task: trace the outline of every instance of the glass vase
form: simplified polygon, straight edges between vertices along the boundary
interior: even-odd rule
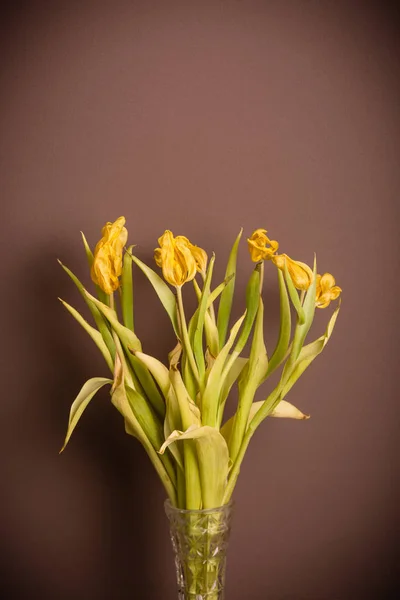
[[[165,510],[170,523],[170,532],[175,558],[179,600],[223,600],[224,596],[226,561],[226,556],[230,532],[233,504],[232,502],[219,508],[202,510],[188,510],[175,508],[168,499],[165,503]]]

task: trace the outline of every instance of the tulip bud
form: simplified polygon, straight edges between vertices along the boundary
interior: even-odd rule
[[[185,283],[193,279],[196,274],[196,262],[189,245],[191,243],[183,236],[174,237],[171,231],[167,230],[158,240],[160,247],[155,250],[154,257],[158,266],[162,268],[164,278],[167,282],[176,287],[180,287]]]
[[[307,290],[313,281],[313,273],[310,267],[306,264],[302,262],[293,260],[285,254],[273,256],[272,261],[280,270],[284,271],[286,262],[287,269],[295,287],[300,290]]]
[[[123,249],[127,241],[128,233],[125,227],[125,217],[120,217],[113,223],[109,222],[102,228],[102,237],[96,246],[91,269],[91,278],[106,294],[110,295],[120,286],[119,279],[122,272],[122,259]]]

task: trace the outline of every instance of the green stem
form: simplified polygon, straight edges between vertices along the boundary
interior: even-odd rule
[[[180,286],[176,286],[177,294],[177,298],[178,308],[180,320],[182,340],[187,357],[194,376],[199,386],[200,386],[199,374],[198,370],[191,345],[188,333],[187,324],[183,304],[182,291]]]

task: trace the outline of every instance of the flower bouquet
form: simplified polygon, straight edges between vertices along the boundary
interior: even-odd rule
[[[316,259],[312,268],[279,252],[279,243],[269,239],[265,229],[257,229],[247,241],[251,259],[255,266],[248,280],[243,315],[231,325],[230,318],[235,286],[237,256],[242,230],[237,237],[230,252],[224,280],[217,285],[213,284],[214,254],[209,260],[205,251],[182,236],[175,236],[168,230],[159,238],[154,257],[162,276],[139,259],[132,246],[127,246],[128,234],[123,216],[112,223],[106,223],[93,254],[84,235],[83,243],[97,295],[91,295],[70,269],[60,263],[78,288],[92,316],[95,326],[88,323],[77,310],[61,299],[65,307],[92,338],[105,360],[111,376],[93,378],[85,383],[71,407],[64,449],[84,410],[99,389],[109,384],[112,403],[123,417],[126,433],[136,438],[143,446],[159,476],[167,494],[166,509],[171,525],[171,536],[176,555],[179,599],[218,600],[223,597],[226,546],[228,541],[232,503],[231,499],[246,450],[255,431],[266,417],[305,419],[309,417],[285,399],[298,379],[325,347],[333,331],[339,310],[338,305],[329,319],[325,334],[306,344],[316,308],[325,308],[340,296],[341,290],[330,273],[317,274]],[[155,291],[170,320],[177,342],[169,354],[167,365],[145,352],[134,328],[133,285],[133,266],[142,271]],[[280,300],[280,330],[274,351],[268,355],[264,339],[263,279],[265,262],[276,268]],[[278,382],[265,399],[255,401],[257,390],[278,368],[281,372]],[[197,300],[196,309],[189,319],[185,311],[182,287],[190,282]],[[235,414],[229,419],[224,418],[224,410],[230,391],[236,383],[238,387],[238,402]],[[242,355],[249,341],[248,357]]]

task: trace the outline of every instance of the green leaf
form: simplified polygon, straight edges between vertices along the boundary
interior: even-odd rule
[[[259,305],[260,287],[260,264],[257,264],[249,280],[246,291],[246,313],[241,332],[235,346],[233,354],[235,357],[239,356],[245,345],[252,329]]]
[[[235,273],[231,273],[228,277],[225,278],[223,282],[216,287],[210,294],[208,298],[207,304],[207,308],[210,308],[212,305],[224,290],[231,280],[235,277]]]
[[[189,394],[185,386],[180,373],[176,367],[171,367],[170,372],[170,380],[174,390],[179,406],[183,428],[185,429],[194,424],[200,425],[200,413],[199,409]]]
[[[255,394],[259,386],[264,379],[268,366],[268,359],[263,335],[264,313],[263,301],[259,296],[259,306],[256,319],[250,355],[248,363],[239,380],[239,401],[229,447],[231,460],[235,461],[245,434],[250,410],[254,399]]]
[[[225,405],[231,389],[234,384],[239,377],[248,362],[248,358],[241,357],[237,357],[228,371],[223,385],[221,390],[220,399],[219,409],[218,414],[218,426],[222,422]]]
[[[203,425],[209,425],[213,427],[217,426],[219,404],[220,394],[230,368],[224,371],[225,364],[232,346],[234,343],[239,330],[246,316],[246,312],[234,325],[231,330],[230,335],[227,342],[218,355],[210,371],[207,382],[201,402],[202,410],[202,421]]]
[[[315,310],[316,286],[317,267],[315,258],[313,274],[314,276],[313,281],[306,294],[303,306],[305,318],[303,323],[298,322],[296,326],[293,342],[291,353],[288,361],[285,366],[286,373],[290,371],[295,360],[297,360],[305,339],[312,324],[314,316]]]
[[[303,413],[289,402],[283,400],[269,413],[268,417],[287,418],[298,420],[306,420],[310,418],[310,416]],[[221,435],[224,437],[229,447],[230,438],[234,423],[235,415],[234,415],[227,421],[226,421],[220,431]],[[264,400],[261,401],[253,402],[249,414],[246,429],[246,431],[253,418],[263,406]]]
[[[217,321],[217,325],[219,333],[219,347],[222,348],[224,346],[228,329],[233,299],[235,284],[237,257],[238,249],[243,230],[241,229],[234,243],[229,256],[227,267],[225,275],[225,279],[229,278],[229,282],[223,291],[222,291],[219,305]]]
[[[182,420],[178,401],[172,385],[170,384],[168,393],[166,399],[166,416],[164,422],[164,434],[166,440],[175,429],[182,429]],[[182,453],[178,446],[175,445],[169,448],[182,472],[184,470],[184,465]]]
[[[142,389],[159,417],[164,421],[165,415],[165,403],[159,391],[151,373],[143,362],[139,360],[135,352],[134,354],[130,353],[128,359],[133,369]]]
[[[94,302],[90,298],[85,288],[78,278],[74,275],[75,274],[58,259],[59,263],[72,280],[84,299],[93,317],[98,329],[102,336],[113,359],[115,356],[115,344],[106,321]]]
[[[277,269],[280,295],[280,328],[278,340],[275,350],[270,359],[267,373],[267,377],[280,365],[288,350],[290,341],[291,331],[291,319],[290,304],[288,294],[283,275],[280,269]]]
[[[219,341],[218,330],[216,325],[207,311],[205,314],[205,325],[206,343],[209,350],[214,357],[218,356],[219,350]]]
[[[185,431],[174,431],[164,443],[160,450],[161,454],[169,445],[177,441],[190,440],[194,440],[196,447],[199,466],[202,495],[203,503],[202,508],[207,509],[219,507],[222,503],[229,470],[229,454],[226,442],[220,433],[214,427],[193,425]]]
[[[294,365],[285,385],[282,392],[282,398],[286,396],[295,383],[317,356],[322,352],[329,340],[332,334],[340,308],[340,306],[338,306],[332,315],[329,321],[325,334],[313,342],[303,347],[301,350],[298,358]]]
[[[69,417],[67,432],[63,446],[60,451],[60,454],[64,450],[72,434],[84,411],[93,397],[104,385],[113,383],[114,382],[110,379],[99,377],[90,379],[84,384],[75,400],[72,404]]]
[[[133,297],[132,265],[132,250],[133,246],[130,245],[124,255],[121,282],[121,304],[123,320],[125,326],[133,331],[134,331],[134,320]]]
[[[176,304],[176,299],[174,294],[168,286],[159,275],[134,255],[132,254],[132,259],[145,275],[155,290],[161,302],[169,316],[176,335],[180,339],[178,315]]]
[[[77,310],[67,303],[60,298],[59,299],[63,305],[69,312],[85,330],[89,335],[95,343],[99,349],[107,363],[107,364],[113,373],[114,365],[113,360],[109,351],[100,332],[90,325],[80,314]]]
[[[90,270],[91,268],[93,263],[94,257],[89,245],[83,232],[81,232],[81,234],[83,242],[88,263]],[[109,305],[109,296],[97,285],[95,285],[97,295],[100,301],[108,305]]]
[[[128,353],[128,347],[135,351],[137,350],[141,351],[141,345],[140,341],[133,331],[121,324],[118,319],[116,311],[101,302],[95,298],[86,291],[87,296],[93,301],[100,311],[108,321],[115,332],[120,339],[124,348]]]
[[[205,316],[207,309],[207,303],[210,292],[210,287],[215,259],[215,255],[210,259],[209,263],[203,289],[200,300],[193,339],[193,349],[196,362],[198,367],[200,380],[200,384],[204,384],[205,366],[203,343],[203,335]]]
[[[302,324],[305,322],[305,315],[304,310],[301,304],[298,292],[294,285],[291,277],[289,273],[285,258],[284,271],[284,275],[286,283],[290,298],[298,316],[299,323]]]
[[[138,359],[145,365],[152,375],[157,383],[165,399],[167,398],[170,390],[171,385],[168,368],[160,361],[153,357],[149,355],[143,353],[139,351],[136,351],[135,354]]]
[[[116,372],[113,387],[111,391],[111,395],[112,403],[117,409],[123,417],[125,422],[125,429],[128,434],[133,435],[141,442],[147,453],[159,476],[172,503],[176,505],[177,500],[176,493],[176,476],[171,478],[161,458],[150,442],[138,421],[133,411],[130,403],[128,399],[125,387],[121,360],[118,354],[116,354]]]

